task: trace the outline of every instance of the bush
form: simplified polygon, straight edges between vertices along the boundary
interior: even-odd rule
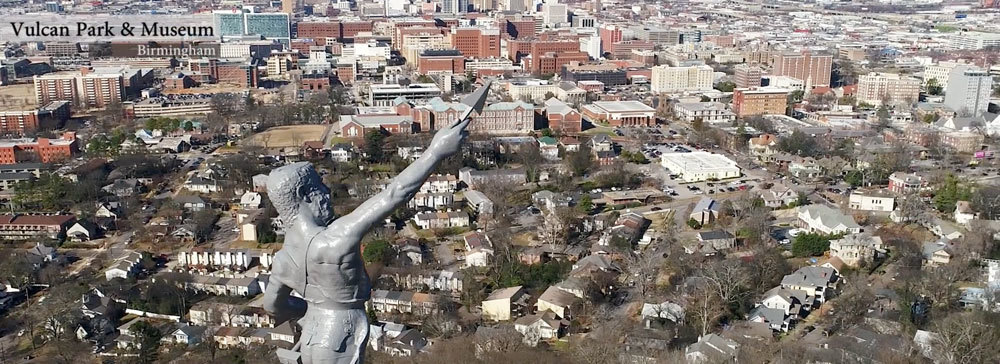
[[[693,229],[700,229],[702,226],[702,224],[696,220],[692,218],[687,221],[687,225]]]
[[[362,253],[363,259],[368,263],[384,263],[388,261],[392,253],[390,245],[385,240],[376,240],[366,243]]]
[[[792,244],[792,252],[796,257],[815,256],[819,256],[824,254],[829,248],[831,237],[826,235],[813,233],[806,233],[796,236]]]

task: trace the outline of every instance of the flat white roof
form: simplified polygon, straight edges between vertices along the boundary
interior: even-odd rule
[[[664,163],[668,163],[682,168],[688,172],[699,170],[708,170],[730,168],[739,168],[737,163],[722,155],[699,151],[687,153],[667,153],[662,155],[661,159]],[[677,173],[682,171],[673,171]]]

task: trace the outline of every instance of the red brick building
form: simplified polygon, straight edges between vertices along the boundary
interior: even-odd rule
[[[575,39],[532,39],[530,40],[516,40],[508,42],[509,58],[523,64],[525,70],[535,74],[559,73],[564,65],[574,62],[589,62],[589,56],[579,50],[579,42]]]
[[[599,29],[599,37],[601,41],[601,53],[610,52],[614,43],[618,42],[623,40],[623,32],[622,28],[614,25],[605,25]]]
[[[464,64],[465,58],[462,53],[456,50],[425,50],[420,54],[418,62],[418,71],[420,74],[437,73],[443,73],[464,74],[465,70]]]
[[[258,77],[259,77],[257,67],[253,62],[223,62],[219,61],[216,65],[217,82],[239,85],[240,87],[251,88],[257,87]]]
[[[536,23],[534,17],[517,17],[510,19],[504,19],[501,23],[501,30],[513,39],[517,39],[530,38],[536,35]]]
[[[70,158],[74,155],[79,152],[79,148],[78,143],[73,132],[67,132],[59,139],[40,138],[36,139],[19,139],[0,141],[0,164],[12,164],[36,161],[43,163],[49,163]]]
[[[300,90],[324,91],[330,88],[332,83],[330,77],[326,75],[304,75],[301,80],[300,85]]]
[[[54,101],[36,110],[14,111],[0,111],[0,134],[7,135],[22,135],[39,131],[59,127],[70,117],[70,103],[67,101]]]
[[[449,36],[452,47],[458,50],[463,55],[468,58],[475,58],[479,59],[486,58],[498,58],[500,55],[500,33],[498,29],[462,28],[453,28],[450,33]]]
[[[646,50],[650,51],[654,50],[654,44],[650,42],[638,40],[628,40],[624,41],[620,41],[612,43],[610,52],[614,59],[631,59],[632,55],[632,50]]]
[[[553,98],[545,102],[544,113],[547,120],[549,129],[563,133],[578,133],[582,131],[582,115],[576,110],[569,105],[557,99]]]
[[[337,64],[335,72],[338,79],[342,84],[347,85],[352,85],[354,81],[356,76],[355,69],[355,65],[351,63],[347,64]]]

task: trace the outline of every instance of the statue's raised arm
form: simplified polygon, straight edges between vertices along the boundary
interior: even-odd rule
[[[457,119],[452,121],[436,132],[429,147],[422,156],[412,163],[391,181],[384,190],[366,201],[350,213],[331,223],[330,228],[351,236],[360,236],[366,233],[371,226],[383,220],[397,208],[411,199],[418,189],[441,161],[459,151],[464,137],[467,133],[466,128],[470,122],[473,111],[481,113],[492,81],[488,81],[484,86],[464,98],[462,102],[467,108]]]

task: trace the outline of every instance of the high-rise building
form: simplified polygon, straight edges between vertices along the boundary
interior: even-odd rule
[[[743,64],[735,66],[735,73],[734,77],[735,81],[735,87],[740,88],[749,88],[760,87],[763,74],[763,72],[761,68],[755,65]]]
[[[936,80],[937,84],[942,87],[947,86],[952,70],[959,66],[966,65],[968,64],[963,61],[942,61],[935,64],[924,66],[923,79],[924,86],[933,79]]]
[[[281,2],[282,6],[281,8],[283,13],[291,15],[294,14],[295,11],[298,5],[298,0],[282,0]]]
[[[290,45],[291,30],[288,13],[255,13],[244,10],[224,10],[213,12],[215,27],[218,33],[223,39],[228,36],[259,35],[267,39],[277,41],[286,47]]]
[[[993,83],[992,78],[987,71],[977,67],[967,66],[959,66],[952,70],[946,89],[945,100],[944,104],[949,107],[960,115],[977,116],[987,111],[990,99]]]
[[[891,104],[904,104],[918,100],[919,95],[922,82],[916,78],[903,76],[892,73],[881,73],[873,72],[859,77],[858,89],[856,97],[858,103],[866,103],[874,105],[881,105],[884,99]]]
[[[599,28],[599,35],[601,39],[601,53],[610,52],[613,44],[622,40],[623,38],[623,32],[622,28],[614,25],[604,25]]]
[[[650,81],[651,91],[655,93],[706,90],[712,90],[714,74],[713,70],[710,66],[702,65],[683,67],[673,67],[665,65],[652,67]]]
[[[442,0],[442,13],[457,14],[468,12],[469,0]]]
[[[954,47],[959,49],[976,50],[993,47],[1000,47],[1000,34],[994,33],[972,32],[963,32],[953,35],[953,41]]]
[[[502,26],[501,30],[512,38],[517,39],[533,37],[536,33],[535,19],[533,17],[516,14],[515,16],[503,19],[501,23]]]
[[[786,111],[788,89],[772,88],[766,87],[764,88],[738,88],[733,90],[732,108],[734,113],[741,118],[749,116],[766,115],[784,115]]]
[[[33,77],[36,99],[40,105],[55,101],[68,101],[78,106],[101,108],[111,104],[123,101],[130,86],[139,89],[143,88],[147,82],[151,81],[152,73],[148,71],[144,73],[140,70],[125,67],[109,68],[99,68],[85,67],[76,72],[58,72]]]
[[[556,27],[563,24],[568,24],[568,8],[566,4],[560,4],[554,1],[543,4],[543,20],[545,25],[551,27]]]
[[[459,28],[453,28],[449,34],[451,45],[460,52],[467,58],[494,58],[500,56],[500,34],[499,29],[486,29],[478,28],[463,27]]]
[[[812,54],[809,50],[796,53],[781,53],[774,56],[771,74],[782,76],[788,76],[806,81],[807,88],[812,88],[822,86],[829,86],[831,77],[832,67],[832,55],[828,55]]]

